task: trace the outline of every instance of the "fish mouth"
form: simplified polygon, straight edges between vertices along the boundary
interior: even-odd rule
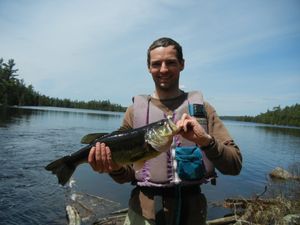
[[[145,135],[145,141],[158,151],[164,150],[161,151],[166,151],[169,150],[171,144],[173,140],[173,136],[177,134],[179,130],[176,125],[172,120],[172,117],[168,117],[166,120],[160,121],[163,123],[158,124],[158,127],[154,127],[154,128],[149,130]]]
[[[179,132],[179,129],[173,121],[172,118],[172,116],[167,116],[167,120],[163,123],[166,123],[164,124],[166,129],[165,129],[164,133],[166,134],[161,136],[168,136],[173,135]]]

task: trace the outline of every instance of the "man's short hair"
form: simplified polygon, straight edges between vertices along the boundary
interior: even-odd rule
[[[156,40],[152,43],[148,49],[147,54],[147,61],[148,69],[150,66],[150,52],[154,49],[159,47],[163,47],[174,46],[175,49],[177,53],[176,56],[180,63],[183,63],[184,59],[183,58],[182,48],[179,44],[179,43],[174,40],[170,38],[164,37],[163,37]]]

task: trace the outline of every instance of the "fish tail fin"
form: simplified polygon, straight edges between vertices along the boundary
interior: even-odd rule
[[[68,163],[68,158],[71,156],[66,156],[52,162],[45,167],[46,170],[50,171],[57,176],[59,184],[64,185],[66,184],[74,172],[76,168],[76,165],[75,165]]]

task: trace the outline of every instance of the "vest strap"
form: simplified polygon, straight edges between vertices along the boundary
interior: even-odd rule
[[[133,119],[133,127],[135,128],[140,127],[149,123],[149,104],[151,97],[148,95],[139,95],[132,98],[134,104],[133,105],[134,110]]]

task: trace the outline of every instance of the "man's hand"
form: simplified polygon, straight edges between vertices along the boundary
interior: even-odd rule
[[[114,162],[113,162],[111,154],[111,152],[108,146],[104,145],[106,144],[104,143],[97,142],[95,146],[91,148],[88,158],[88,163],[90,164],[94,171],[96,171],[102,173],[104,172],[109,173],[116,170],[119,170],[122,166],[119,165]]]
[[[185,138],[197,144],[198,146],[203,147],[208,146],[212,139],[212,137],[206,133],[206,132],[203,128],[194,117],[192,117],[189,115],[185,113],[184,113],[179,121],[177,121],[177,126],[181,131],[178,133],[180,134]]]

